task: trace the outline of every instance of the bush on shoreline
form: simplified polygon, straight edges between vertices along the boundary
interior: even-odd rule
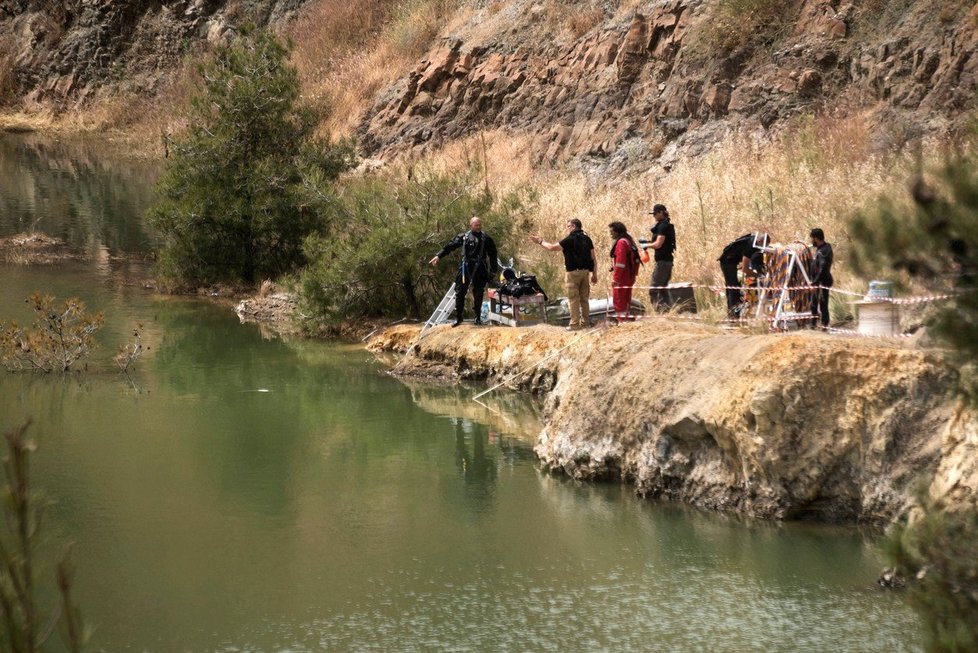
[[[923,619],[928,651],[944,653],[964,653],[978,648],[978,577],[978,511],[948,512],[927,497],[924,491],[919,498],[920,508],[917,519],[910,524],[895,526],[887,541],[888,554],[896,569],[905,578],[910,579],[909,588],[912,603]]]
[[[518,192],[511,192],[498,200],[484,187],[475,168],[453,172],[413,174],[403,181],[387,174],[348,180],[344,186],[337,221],[329,237],[314,234],[305,241],[305,253],[310,263],[300,276],[300,309],[309,327],[316,323],[375,317],[409,315],[418,319],[426,316],[449,288],[458,269],[450,263],[433,268],[426,263],[454,235],[467,229],[468,219],[475,214],[482,217],[486,231],[495,239],[501,258],[512,250],[517,232],[525,232],[527,225],[517,218],[528,199]]]
[[[875,209],[857,214],[850,229],[855,244],[853,262],[857,271],[870,278],[880,271],[893,271],[903,283],[919,282],[936,294],[953,294],[953,299],[936,305],[930,321],[931,332],[946,343],[953,359],[960,369],[961,392],[974,405],[978,405],[978,252],[978,177],[976,157],[962,154],[947,158],[931,181],[920,175],[911,187],[912,205],[906,209],[888,198],[883,198]]]
[[[293,271],[303,264],[302,240],[308,235],[328,228],[333,200],[332,184],[353,159],[348,147],[334,147],[313,135],[318,116],[299,105],[299,82],[296,70],[287,63],[289,50],[268,31],[247,32],[222,47],[200,69],[202,89],[190,102],[187,131],[173,142],[173,154],[157,188],[161,200],[150,212],[150,220],[161,236],[158,270],[167,286],[182,286],[224,282],[251,283]]]

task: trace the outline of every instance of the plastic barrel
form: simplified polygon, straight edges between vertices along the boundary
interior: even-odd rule
[[[897,334],[899,330],[899,318],[898,307],[891,302],[860,302],[856,304],[858,311],[858,332],[863,335],[878,336],[889,336]]]

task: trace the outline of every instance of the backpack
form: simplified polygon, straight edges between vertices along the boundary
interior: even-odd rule
[[[641,267],[644,265],[640,252],[634,241],[630,241],[626,238],[621,238],[618,240],[624,240],[628,243],[630,248],[629,265],[629,271],[633,276],[637,277]],[[617,242],[616,240],[615,246],[617,246]],[[614,247],[612,251],[614,253]]]
[[[722,262],[739,262],[740,257],[736,255],[742,248],[744,243],[751,244],[753,243],[754,235],[752,232],[739,237],[725,247],[722,252],[718,260]]]
[[[631,270],[634,276],[637,277],[641,268],[644,264],[641,255],[637,246],[633,242],[630,243],[631,255]]]
[[[534,275],[521,275],[500,285],[499,290],[499,294],[514,297],[520,297],[527,296],[539,293],[543,295],[546,302],[547,296]]]

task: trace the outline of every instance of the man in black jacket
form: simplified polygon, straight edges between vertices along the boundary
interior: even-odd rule
[[[754,243],[762,243],[762,247],[767,241],[767,234],[748,233],[738,238],[726,246],[718,259],[721,269],[724,281],[728,312],[728,317],[734,318],[739,317],[736,310],[743,300],[737,273],[740,269],[746,274],[750,271],[752,258],[761,251]]]
[[[812,264],[811,285],[819,286],[813,299],[811,310],[814,317],[813,326],[821,325],[823,328],[829,326],[829,294],[834,282],[831,272],[833,260],[833,252],[832,247],[829,243],[825,242],[823,229],[814,227],[809,234],[816,252]]]
[[[661,204],[655,204],[651,212],[656,224],[650,228],[653,238],[648,247],[654,250],[654,264],[651,281],[652,288],[649,293],[652,306],[656,311],[671,306],[671,300],[667,288],[671,279],[674,256],[676,248],[676,236],[675,229],[670,220],[669,213],[665,205]]]
[[[462,323],[466,293],[471,285],[474,300],[475,324],[481,326],[481,311],[485,287],[489,279],[498,274],[498,262],[496,245],[491,237],[483,232],[481,220],[478,216],[473,216],[469,221],[470,230],[457,235],[429,261],[429,265],[436,266],[441,258],[461,247],[462,253],[459,273],[456,278],[456,320],[453,327]]]

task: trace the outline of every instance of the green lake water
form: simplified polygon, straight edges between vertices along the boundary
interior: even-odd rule
[[[531,450],[539,411],[525,396],[495,395],[488,410],[470,401],[471,389],[404,383],[385,375],[383,367],[357,346],[277,338],[237,319],[229,307],[206,300],[159,297],[142,288],[147,266],[118,256],[152,246],[143,215],[158,167],[94,147],[10,136],[0,138],[0,237],[34,226],[85,248],[92,260],[53,266],[0,266],[0,319],[28,318],[23,300],[33,290],[81,298],[107,318],[87,373],[65,378],[0,373],[0,428],[5,430],[31,416],[39,449],[34,460],[34,482],[55,503],[45,525],[47,554],[73,538],[78,600],[87,622],[95,627],[91,651],[393,651],[920,651],[919,623],[901,597],[872,587],[883,562],[875,534],[821,525],[753,523],[639,499],[626,486],[576,483],[540,471]],[[112,370],[111,356],[138,322],[150,348],[129,380]]]

